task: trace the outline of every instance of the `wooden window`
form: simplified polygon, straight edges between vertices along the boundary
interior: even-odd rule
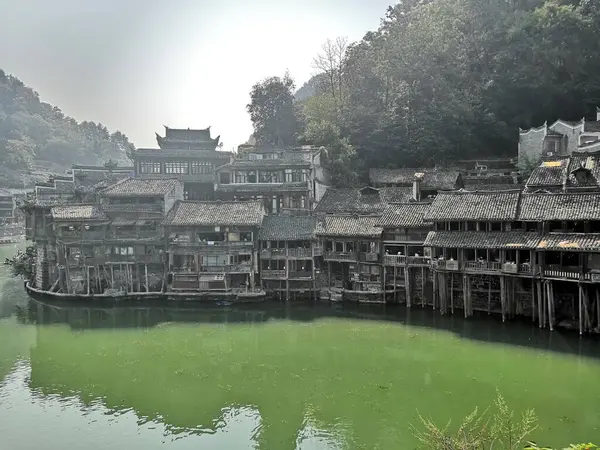
[[[140,172],[143,174],[157,174],[161,173],[161,162],[143,161],[140,164]]]
[[[306,176],[303,170],[296,170],[286,169],[285,172],[285,181],[286,183],[293,182],[301,182],[306,181]]]
[[[189,166],[187,162],[183,161],[171,161],[173,162],[169,162],[165,163],[165,173],[170,174],[188,174],[189,172]]]
[[[191,173],[194,174],[207,174],[212,173],[213,169],[213,165],[212,162],[204,161],[195,161],[191,162]]]
[[[247,173],[238,171],[239,172],[235,172],[235,183],[247,183]]]
[[[221,184],[230,184],[230,173],[226,172],[223,172],[219,174],[219,180]]]

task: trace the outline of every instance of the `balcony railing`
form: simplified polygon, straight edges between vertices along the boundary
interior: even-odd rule
[[[549,265],[545,267],[543,272],[545,277],[554,278],[569,279],[573,279],[577,280],[581,278],[582,274],[580,269],[575,267],[566,267],[558,265]]]
[[[431,258],[424,256],[416,256],[394,255],[384,255],[384,265],[395,266],[406,266],[404,265],[413,266],[431,266]]]
[[[323,256],[323,247],[321,246],[316,246],[313,248],[314,252],[314,256]]]
[[[286,277],[286,271],[284,270],[262,270],[261,273],[261,277],[264,278],[275,278],[277,279]]]
[[[310,248],[292,248],[288,249],[288,257],[297,258],[301,258],[312,257],[312,249]]]
[[[324,259],[334,261],[346,261],[353,262],[357,261],[357,254],[353,252],[342,252],[328,251],[324,253]]]
[[[234,265],[206,266],[201,266],[198,270],[198,268],[192,266],[180,267],[174,266],[170,267],[170,271],[176,273],[188,273],[192,274],[203,273],[250,273],[252,266],[249,264],[236,264]]]
[[[312,278],[312,272],[310,271],[290,271],[288,275],[289,280],[290,279],[299,279]]]
[[[480,272],[498,272],[502,270],[502,263],[498,262],[480,261],[466,261],[465,265],[465,269],[469,271]]]
[[[252,241],[211,241],[201,240],[194,238],[181,238],[173,238],[169,240],[169,244],[174,245],[185,247],[186,246],[204,248],[252,248],[254,244]]]
[[[446,260],[434,259],[433,262],[433,267],[439,270],[446,270],[457,271],[460,269],[460,265],[458,261],[456,260]]]
[[[359,259],[360,261],[369,262],[378,262],[379,260],[379,253],[375,252],[362,252],[360,253],[359,254]]]

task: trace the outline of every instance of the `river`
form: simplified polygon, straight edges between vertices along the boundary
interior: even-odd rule
[[[419,424],[418,414],[429,416],[441,425],[452,419],[455,424],[475,407],[484,408],[492,404],[498,389],[516,412],[535,407],[540,427],[532,437],[545,445],[563,446],[576,441],[600,441],[600,341],[543,330],[526,323],[503,324],[495,318],[440,317],[429,310],[274,303],[243,307],[201,307],[180,309],[161,306],[97,307],[44,305],[28,299],[19,280],[11,279],[5,266],[0,271],[0,447],[13,450],[112,449],[309,449],[409,449],[417,447],[410,426]],[[14,252],[17,247],[0,247],[0,260]]]

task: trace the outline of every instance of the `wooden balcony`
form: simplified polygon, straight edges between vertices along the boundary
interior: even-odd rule
[[[560,279],[575,280],[584,279],[584,275],[579,267],[568,267],[556,265],[549,265],[544,267],[543,273],[544,277],[549,278]]]
[[[375,252],[360,252],[359,255],[359,261],[364,262],[378,262],[379,260],[379,253]]]
[[[283,259],[287,257],[286,251],[285,247],[284,249],[275,248],[271,248],[269,249],[265,249],[261,250],[260,255],[262,259]]]
[[[388,266],[405,267],[403,266],[418,267],[429,267],[431,264],[431,258],[423,256],[416,256],[394,255],[385,255],[383,259],[384,265]]]
[[[288,279],[312,279],[312,272],[310,271],[290,271],[288,274]]]
[[[503,267],[502,263],[498,262],[480,261],[466,261],[464,267],[467,272],[486,273],[492,273],[501,272]]]
[[[262,270],[261,273],[261,278],[266,279],[285,279],[286,277],[286,270]]]
[[[323,256],[326,261],[354,262],[358,261],[357,260],[357,254],[353,252],[344,252],[326,251]]]
[[[250,273],[253,267],[249,264],[236,264],[234,265],[206,266],[202,266],[198,269],[192,266],[184,267],[180,267],[174,266],[170,267],[169,271],[174,273],[181,274],[213,274],[236,273]]]
[[[461,266],[457,260],[443,260],[435,259],[432,264],[435,269],[440,270],[459,271]]]
[[[313,252],[311,248],[291,248],[289,249],[288,250],[288,257],[293,258],[312,258]]]

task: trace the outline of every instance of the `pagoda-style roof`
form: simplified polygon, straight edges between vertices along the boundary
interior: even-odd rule
[[[178,129],[165,126],[165,136],[163,137],[156,133],[157,143],[161,149],[204,149],[215,150],[219,143],[220,137],[211,138],[210,127],[203,129]]]
[[[242,201],[230,202],[216,201],[212,202],[196,201],[183,201],[179,200],[175,204],[164,220],[164,225],[170,226],[260,226],[265,215],[265,211],[264,204],[260,201]]]

